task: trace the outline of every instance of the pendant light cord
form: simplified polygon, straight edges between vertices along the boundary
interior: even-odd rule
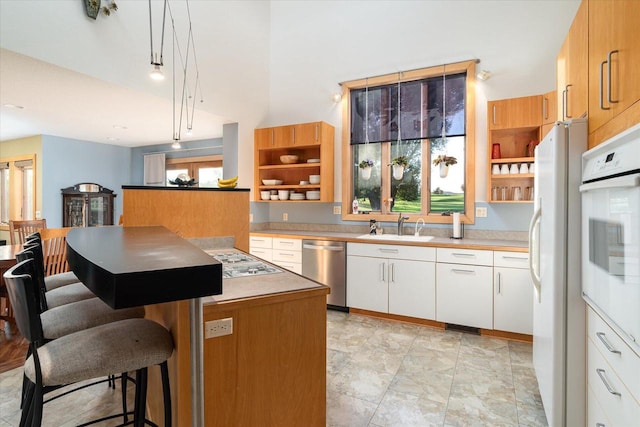
[[[163,56],[164,40],[166,12],[168,3],[168,0],[164,1],[163,13],[162,24],[161,41],[160,56],[160,62],[157,62],[157,59],[154,60],[153,41],[153,36],[152,13],[151,0],[149,0],[149,11],[150,33],[150,60],[152,65],[158,65],[163,66]]]
[[[369,144],[368,129],[368,88],[369,90],[368,83],[368,78],[366,79],[365,100],[365,144]]]

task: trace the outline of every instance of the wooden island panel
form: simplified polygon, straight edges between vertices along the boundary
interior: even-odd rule
[[[204,340],[205,421],[207,427],[216,426],[225,427],[232,426],[255,427],[326,426],[326,301],[327,287],[280,294],[219,304],[204,305],[203,314],[205,322],[216,319],[233,318],[233,334]]]
[[[220,189],[161,187],[123,186],[123,223],[124,227],[152,225],[162,225],[184,238],[233,236],[235,240],[235,247],[244,251],[249,252],[249,189],[222,190]]]

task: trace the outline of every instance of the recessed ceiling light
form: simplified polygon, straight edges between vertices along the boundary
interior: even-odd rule
[[[14,104],[6,103],[8,104],[3,104],[3,107],[14,109],[23,109],[26,107],[19,105]]]
[[[112,141],[118,141],[119,139],[115,137],[107,137],[107,140]]]
[[[127,126],[117,125],[113,125],[113,128],[116,129],[127,130],[128,128]]]

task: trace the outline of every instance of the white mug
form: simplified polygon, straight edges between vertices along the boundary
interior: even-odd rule
[[[529,173],[528,164],[524,163],[522,164],[521,164],[519,173],[522,174],[527,174]]]
[[[492,168],[492,174],[495,175],[500,174],[500,166],[498,164],[494,164]]]
[[[510,168],[509,174],[517,174],[519,173],[518,169],[518,165],[516,164],[512,164]]]
[[[501,174],[509,174],[509,165],[505,164],[503,164],[501,168]]]

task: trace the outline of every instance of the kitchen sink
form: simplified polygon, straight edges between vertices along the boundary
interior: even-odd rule
[[[410,235],[384,234],[378,234],[374,235],[370,234],[367,234],[358,236],[359,239],[370,240],[404,241],[411,242],[427,242],[432,240],[435,236],[426,236],[418,235],[420,236]]]

